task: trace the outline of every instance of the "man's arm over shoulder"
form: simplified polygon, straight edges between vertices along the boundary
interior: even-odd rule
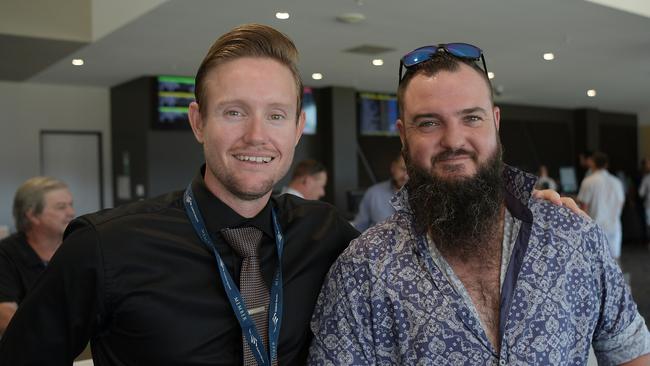
[[[317,365],[333,364],[340,365],[369,365],[374,364],[374,348],[372,340],[372,331],[369,270],[367,266],[355,264],[349,255],[349,247],[332,267],[327,276],[318,299],[311,324],[312,331],[314,335],[310,350],[308,365]]]
[[[0,365],[49,364],[71,364],[75,357],[83,350],[96,327],[101,307],[99,302],[97,289],[103,279],[96,231],[92,228],[87,226],[80,227],[80,219],[70,225],[77,226],[66,238],[47,268],[21,303],[0,343]]]

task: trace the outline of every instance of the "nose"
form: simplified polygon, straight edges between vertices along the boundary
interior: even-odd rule
[[[455,150],[461,148],[465,145],[465,135],[462,127],[459,123],[450,122],[445,125],[440,143],[443,147],[451,150]]]
[[[67,214],[70,218],[74,218],[76,213],[74,207],[71,205],[69,205],[67,210]]]
[[[245,128],[244,140],[248,143],[253,145],[262,144],[266,141],[266,135],[264,119],[256,116],[248,121]]]

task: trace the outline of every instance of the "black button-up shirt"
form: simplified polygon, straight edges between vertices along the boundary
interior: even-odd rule
[[[18,232],[0,241],[0,302],[14,302],[20,304],[27,292],[33,285],[44,270],[46,265],[29,244],[24,233]]]
[[[82,217],[71,224],[63,244],[38,282],[19,308],[0,345],[0,364],[69,364],[90,338],[95,365],[237,365],[242,363],[242,344],[241,329],[225,293],[212,252],[200,241],[186,215],[182,201],[182,191]],[[282,268],[284,308],[278,350],[280,365],[304,364],[312,336],[308,325],[325,275],[333,261],[358,233],[331,205],[316,201],[306,201],[288,194],[275,198],[254,218],[244,219],[208,191],[200,173],[191,185],[208,230],[234,281],[238,284],[241,260],[218,233],[222,228],[253,225],[265,232],[260,248],[261,271],[268,286],[278,265],[270,207],[276,207],[285,240]]]

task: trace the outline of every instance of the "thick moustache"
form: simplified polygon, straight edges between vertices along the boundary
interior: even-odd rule
[[[435,156],[432,160],[433,163],[457,160],[467,159],[476,160],[476,155],[477,154],[462,150],[460,151],[446,151],[439,154]]]

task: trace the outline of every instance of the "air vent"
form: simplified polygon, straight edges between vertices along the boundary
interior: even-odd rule
[[[377,55],[383,53],[394,51],[394,49],[381,46],[371,45],[362,45],[355,47],[343,51],[347,52],[360,54],[367,55]]]

